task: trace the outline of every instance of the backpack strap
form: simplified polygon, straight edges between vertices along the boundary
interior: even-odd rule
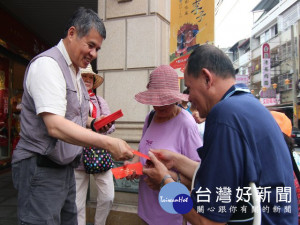
[[[154,116],[155,112],[155,110],[152,110],[149,115],[148,119],[147,128],[149,127]]]

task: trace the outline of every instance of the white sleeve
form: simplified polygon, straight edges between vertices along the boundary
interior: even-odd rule
[[[35,105],[37,115],[43,112],[47,112],[63,116],[65,116],[67,103],[66,96],[66,82],[64,78],[63,74],[57,62],[53,59],[49,57],[41,57],[37,59],[30,65],[27,76],[26,85],[29,95],[33,98]]]

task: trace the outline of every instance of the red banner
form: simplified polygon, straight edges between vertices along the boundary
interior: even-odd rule
[[[190,54],[188,54],[183,56],[182,56],[174,60],[170,63],[170,66],[176,70],[178,75],[179,79],[183,79],[184,78],[183,74],[184,76],[184,71],[188,58]]]

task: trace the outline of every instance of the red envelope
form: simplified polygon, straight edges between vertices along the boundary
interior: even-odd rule
[[[141,163],[139,161],[138,163],[132,164],[127,165],[125,166],[114,168],[112,168],[112,172],[115,178],[117,179],[121,179],[133,174],[134,172],[138,175],[142,175],[143,174],[142,171],[143,167]]]
[[[134,150],[132,151],[133,153],[134,154],[147,159],[150,160],[149,156],[146,155],[138,151]]]
[[[122,110],[121,109],[109,115],[98,121],[94,123],[94,127],[97,131],[98,130],[102,127],[114,121],[123,116]]]

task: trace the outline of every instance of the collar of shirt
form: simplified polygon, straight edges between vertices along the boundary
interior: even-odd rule
[[[69,65],[70,73],[71,73],[73,82],[76,90],[77,90],[77,94],[80,102],[81,102],[80,94],[81,90],[80,82],[81,76],[80,69],[77,74],[76,71],[76,70],[72,62],[66,49],[62,39],[61,39],[59,43],[58,43],[56,47],[59,49],[67,63],[68,67]]]
[[[65,47],[62,38],[59,43],[58,42],[57,47],[61,52],[63,56],[67,63],[67,64],[74,75],[75,74],[77,77],[77,81],[78,79],[78,75],[80,79],[80,73],[79,71],[76,75],[76,70],[73,64]]]
[[[222,98],[221,100],[227,99],[228,98],[237,93],[242,92],[246,93],[250,93],[250,91],[246,85],[244,84],[236,84],[232,86],[225,94]]]
[[[69,67],[73,66],[74,67],[72,64],[72,62],[67,51],[65,47],[62,38],[59,43],[58,43],[56,47],[60,50],[67,63]]]

